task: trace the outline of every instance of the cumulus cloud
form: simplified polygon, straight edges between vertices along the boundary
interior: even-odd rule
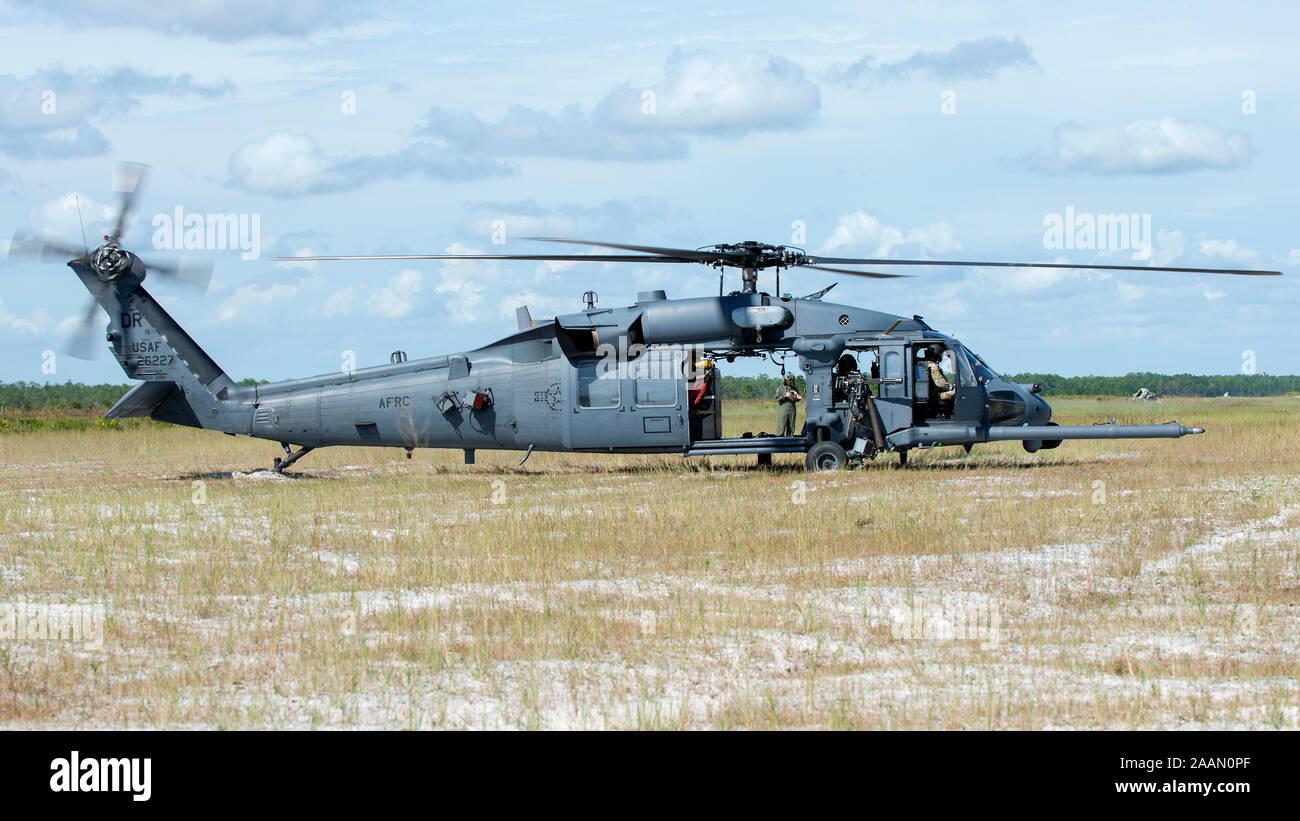
[[[418,142],[393,154],[338,157],[328,155],[309,134],[289,131],[276,131],[244,144],[233,153],[228,164],[231,184],[250,192],[282,197],[291,197],[351,190],[376,180],[401,178],[417,173],[433,179],[459,181],[514,174],[518,171],[513,165],[483,157],[471,157],[429,142]]]
[[[219,322],[228,322],[234,319],[248,319],[251,314],[268,308],[296,296],[301,288],[297,285],[274,283],[265,285],[254,283],[238,287],[229,298],[219,304],[215,312],[215,319]]]
[[[2,299],[0,299],[0,330],[10,331],[28,335],[37,335],[46,331],[51,323],[51,318],[48,312],[43,309],[38,309],[25,317],[11,312],[6,309]]]
[[[1254,152],[1249,135],[1238,131],[1224,131],[1207,125],[1182,122],[1171,117],[1137,121],[1122,125],[1089,127],[1073,123],[1063,123],[1055,129],[1055,145],[1049,149],[1040,149],[1020,158],[1019,163],[1031,169],[1050,173],[1077,172],[1099,175],[1126,174],[1168,174],[1208,169],[1229,170],[1244,167],[1251,162]]]
[[[98,201],[82,193],[68,192],[33,209],[28,216],[39,234],[54,240],[63,240],[70,244],[81,245],[83,225],[87,237],[92,238],[99,236],[112,226],[116,216],[116,207]],[[129,217],[128,228],[136,223],[138,216]]]
[[[363,294],[359,294],[354,286],[348,286],[330,295],[322,308],[325,316],[330,318],[362,314],[382,320],[399,320],[419,311],[421,296],[426,291],[424,273],[408,267],[393,275],[385,285],[379,288],[370,288]]]
[[[703,136],[734,138],[755,132],[799,129],[811,123],[820,108],[820,90],[806,78],[800,65],[767,53],[724,55],[678,49],[667,58],[662,81],[648,88],[616,87],[588,115],[579,104],[570,105],[557,115],[519,105],[512,106],[501,119],[491,122],[468,113],[432,108],[420,133],[442,139],[461,150],[495,156],[542,156],[610,160],[652,160],[678,158],[688,154],[688,138]]]
[[[1031,50],[1020,36],[1009,38],[990,36],[975,40],[962,42],[947,51],[918,52],[903,60],[882,63],[870,54],[851,64],[837,64],[830,69],[828,76],[833,82],[852,86],[884,83],[910,79],[914,74],[942,81],[973,79],[986,80],[994,78],[1001,71],[1014,68],[1029,69],[1039,67]]]
[[[466,203],[464,208],[474,215],[461,222],[460,231],[489,240],[503,228],[505,241],[528,236],[573,236],[598,239],[625,238],[651,225],[684,224],[691,219],[690,212],[673,207],[665,198],[642,197],[630,199],[608,199],[596,205],[564,204],[545,206],[531,200],[508,202],[490,202],[478,201]],[[572,253],[581,253],[581,249],[573,248]]]
[[[1243,247],[1234,239],[1204,239],[1197,242],[1197,250],[1206,257],[1216,259],[1226,263],[1245,265],[1256,265],[1267,264],[1271,261],[1266,254],[1257,250]]]
[[[120,115],[138,108],[142,97],[154,96],[215,98],[232,93],[236,88],[228,81],[205,83],[196,81],[192,75],[156,75],[121,66],[101,72],[83,68],[73,73],[54,66],[26,76],[0,75],[0,152],[22,159],[98,156],[106,152],[108,145],[106,138],[92,123],[94,119]]]
[[[44,13],[74,25],[90,21],[95,25],[114,24],[175,34],[190,34],[218,41],[232,41],[261,36],[301,36],[320,30],[339,27],[358,18],[366,5],[345,0],[296,0],[286,3],[266,2],[262,0],[226,0],[217,4],[206,0],[173,0],[164,4],[146,0],[18,0],[19,5],[34,7]]]
[[[494,156],[556,157],[613,160],[677,158],[687,154],[687,143],[672,136],[650,133],[625,133],[603,128],[575,104],[568,106],[559,116],[514,104],[499,121],[486,121],[468,112],[451,112],[436,107],[431,109],[420,133],[438,137],[462,150]]]
[[[726,56],[678,48],[667,59],[662,82],[648,89],[619,88],[611,92],[596,108],[593,117],[602,125],[635,131],[658,131],[733,137],[753,132],[799,129],[811,123],[820,109],[820,92],[797,63],[761,51]]]
[[[532,307],[535,317],[577,309],[576,295],[589,283],[580,279],[564,281],[560,273],[541,263],[529,262],[507,263],[491,260],[452,260],[428,264],[426,268],[402,269],[377,288],[348,285],[329,294],[322,303],[322,313],[328,318],[359,316],[393,321],[418,317],[434,319],[437,325],[461,326],[483,321],[513,321],[516,307],[526,304]],[[455,242],[444,249],[446,254],[483,254],[492,252]],[[570,293],[565,297],[555,296],[562,288]]]
[[[862,210],[841,216],[831,235],[817,251],[821,254],[856,255],[874,257],[902,256],[898,251],[908,249],[930,255],[944,254],[962,247],[951,226],[945,223],[938,223],[923,227],[904,230],[884,224],[876,217]]]

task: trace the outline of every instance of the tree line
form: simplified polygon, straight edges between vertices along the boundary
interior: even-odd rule
[[[1227,375],[1160,374],[1148,372],[1137,372],[1119,376],[1094,376],[1064,377],[1053,374],[1019,374],[1008,377],[1012,382],[1027,383],[1039,383],[1044,395],[1131,396],[1144,387],[1160,396],[1198,397],[1219,396],[1277,396],[1300,392],[1300,375],[1237,374]]]
[[[0,406],[7,410],[42,409],[56,408],[79,410],[107,410],[132,388],[134,384],[108,384],[86,385],[69,381],[62,383],[42,383],[18,381],[13,383],[0,382]],[[265,381],[241,380],[240,385],[261,384]]]

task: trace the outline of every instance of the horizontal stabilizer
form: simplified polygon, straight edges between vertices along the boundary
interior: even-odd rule
[[[175,387],[175,383],[170,381],[148,381],[136,386],[119,400],[105,415],[105,419],[148,417],[171,393]]]

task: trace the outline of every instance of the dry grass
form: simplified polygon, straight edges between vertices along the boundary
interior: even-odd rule
[[[454,727],[1294,728],[1300,713],[1300,469],[1300,399],[1218,400],[1149,403],[1073,400],[1054,402],[1060,422],[1182,420],[1209,428],[1206,436],[1172,441],[1079,442],[1030,457],[1016,445],[924,452],[903,472],[887,456],[862,471],[812,476],[795,457],[777,457],[774,470],[755,470],[752,457],[724,460],[536,454],[520,469],[517,454],[480,452],[478,466],[462,467],[459,452],[333,449],[306,456],[295,479],[229,473],[268,464],[277,449],[270,443],[174,428],[16,434],[0,436],[0,602],[103,603],[108,616],[102,649],[67,642],[0,640],[0,722],[9,727]],[[996,616],[999,630],[967,641],[908,637],[905,613]],[[731,432],[773,426],[772,407],[731,405]]]

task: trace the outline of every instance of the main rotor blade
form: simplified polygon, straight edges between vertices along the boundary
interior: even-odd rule
[[[122,162],[117,166],[114,182],[114,190],[121,194],[118,216],[111,237],[115,241],[119,239],[121,235],[148,167],[144,164],[129,162]]]
[[[33,233],[16,230],[9,246],[8,257],[10,261],[32,261],[65,263],[72,259],[82,259],[85,255],[85,250],[49,240]]]
[[[644,255],[454,255],[336,255],[314,256],[272,257],[271,261],[286,262],[372,260],[502,260],[535,261],[596,262],[682,263],[694,263],[698,261],[692,259]]]
[[[859,271],[815,265],[800,265],[796,268],[824,271],[847,274],[871,278],[885,279],[890,278],[911,278],[911,275]]]
[[[1282,272],[1262,270],[1126,265],[1109,265],[1062,263],[1030,263],[970,261],[842,258],[808,256],[808,261],[812,263],[882,265],[938,266],[959,267],[1036,268],[1061,269],[1150,271],[1260,276],[1280,276]]]
[[[526,237],[522,239],[537,241],[582,245],[633,251],[669,257],[680,257],[699,262],[708,262],[718,259],[725,259],[726,255],[717,251],[706,251],[610,243],[589,241],[565,238],[537,237]]]

